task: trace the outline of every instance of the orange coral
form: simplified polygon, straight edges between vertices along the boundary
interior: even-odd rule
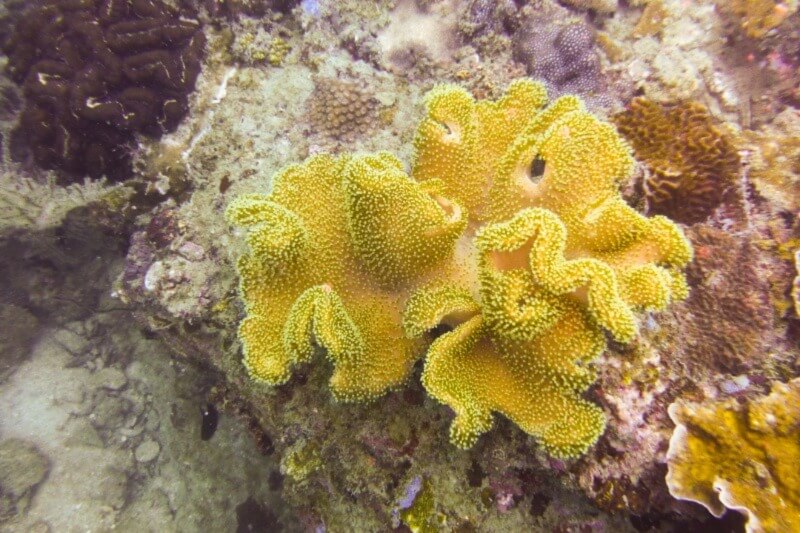
[[[732,142],[713,122],[707,109],[697,102],[684,102],[673,104],[659,104],[644,98],[635,98],[624,111],[615,116],[614,120],[621,134],[632,144],[637,157],[648,169],[643,185],[650,213],[663,214],[684,223],[696,223],[706,218],[723,200],[735,181],[740,163],[739,156]]]

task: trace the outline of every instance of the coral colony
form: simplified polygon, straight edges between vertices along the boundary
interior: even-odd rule
[[[191,407],[197,426],[170,414],[171,428],[189,427],[217,472],[235,470],[209,450],[224,440],[223,416],[239,417],[272,471],[249,475],[234,503],[240,530],[271,527],[277,507],[249,488],[268,486],[302,530],[377,531],[405,526],[412,531],[631,531],[742,527],[751,532],[800,531],[800,25],[797,0],[535,0],[388,0],[44,0],[0,3],[0,31],[6,78],[0,78],[0,286],[0,315],[19,346],[1,347],[0,381],[13,378],[51,323],[77,337],[128,311],[151,333],[200,369],[204,397]],[[144,433],[95,434],[141,465],[120,477],[119,504],[102,505],[105,523],[84,529],[127,529],[112,517],[154,507],[142,495],[157,492],[170,525],[184,504],[139,482],[162,472],[171,453],[164,412]],[[81,373],[120,376],[138,367],[114,335],[102,333],[110,364],[93,355]],[[0,474],[0,523],[13,530],[43,529],[4,522],[38,500],[29,486],[7,505],[8,485]],[[113,408],[139,381],[127,377],[103,393]],[[46,483],[48,466],[35,470],[4,454],[0,463]],[[210,476],[199,484],[229,494]]]
[[[566,95],[549,104],[542,84],[525,79],[514,82],[499,101],[476,101],[465,90],[447,84],[436,87],[426,97],[427,112],[417,131],[411,174],[393,154],[317,156],[279,172],[270,195],[250,194],[235,199],[227,209],[230,223],[246,228],[249,249],[237,264],[248,315],[239,328],[247,367],[253,378],[272,384],[287,382],[293,365],[312,359],[315,338],[335,367],[329,384],[335,397],[343,401],[366,401],[404,384],[417,358],[425,359],[422,383],[429,394],[455,411],[450,438],[458,447],[470,447],[493,426],[492,412],[502,413],[535,438],[554,457],[573,457],[584,453],[604,431],[605,419],[601,409],[580,397],[596,378],[591,363],[605,348],[605,332],[620,343],[632,340],[637,330],[636,310],[659,310],[688,293],[681,269],[691,258],[691,247],[677,226],[663,216],[645,218],[623,203],[617,185],[632,172],[631,152],[612,127],[587,112],[578,98]],[[425,334],[442,324],[452,329],[432,341]]]
[[[719,518],[727,508],[740,510],[748,516],[747,531],[797,531],[800,527],[800,471],[797,467],[800,457],[800,378],[787,383],[774,383],[771,394],[743,406],[734,400],[696,404],[689,402],[676,402],[669,407],[669,414],[677,427],[672,437],[667,458],[669,470],[666,480],[672,494],[676,497],[698,502]]]
[[[617,115],[614,120],[621,134],[632,144],[637,158],[647,166],[649,171],[643,186],[649,212],[666,215],[675,220],[689,224],[703,221],[720,205],[736,184],[740,160],[738,153],[730,139],[714,124],[706,107],[694,102],[661,105],[643,98],[634,98],[625,112]]]
[[[122,0],[77,2],[53,0],[41,4],[20,21],[3,50],[9,57],[8,71],[13,80],[23,86],[26,102],[17,131],[27,142],[37,163],[44,168],[62,170],[65,181],[80,180],[86,175],[122,180],[130,175],[130,157],[134,144],[134,132],[156,137],[175,129],[188,111],[187,96],[194,88],[205,46],[205,36],[198,22],[158,1]]]

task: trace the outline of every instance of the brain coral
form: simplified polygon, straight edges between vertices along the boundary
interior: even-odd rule
[[[499,101],[476,101],[465,90],[449,85],[437,86],[426,98],[427,112],[417,131],[411,176],[392,154],[317,156],[279,172],[269,195],[253,194],[236,198],[228,208],[228,219],[245,228],[249,251],[240,258],[238,267],[247,316],[240,327],[246,365],[253,377],[274,385],[287,381],[292,365],[312,358],[314,338],[335,366],[330,388],[340,400],[361,400],[375,397],[405,382],[416,359],[426,357],[422,381],[429,394],[456,411],[450,439],[462,448],[470,446],[492,426],[493,411],[506,415],[556,457],[581,455],[602,434],[605,419],[601,409],[580,397],[595,379],[590,363],[605,347],[605,331],[618,341],[630,341],[636,333],[635,309],[661,309],[687,292],[681,269],[690,259],[691,249],[678,228],[664,217],[643,218],[621,200],[617,186],[632,170],[630,153],[613,128],[586,112],[577,97],[562,97],[548,106],[543,85],[519,79]],[[431,343],[431,334],[440,324],[452,328]]]
[[[667,457],[668,467],[667,483],[673,496],[700,503],[716,516],[721,516],[727,508],[743,512],[748,516],[747,532],[784,532],[800,530],[800,389],[800,378],[786,384],[780,383],[773,384],[771,395],[754,400],[748,405],[741,405],[734,400],[706,404],[678,403],[670,405],[669,414],[677,426],[671,440]]]
[[[136,132],[157,136],[176,127],[188,110],[187,96],[193,89],[199,71],[205,40],[198,21],[190,19],[158,0],[47,0],[39,3],[20,19],[3,50],[9,57],[7,69],[11,77],[24,88],[26,103],[16,132],[27,141],[38,164],[46,169],[59,169],[70,179],[106,175],[111,179],[123,179],[130,173],[130,151]]]
[[[633,99],[627,109],[613,118],[621,134],[633,145],[637,157],[647,166],[648,172],[644,181],[644,188],[649,211],[658,214],[663,214],[684,223],[695,223],[706,219],[722,201],[734,184],[739,172],[740,162],[737,150],[728,137],[714,125],[708,110],[700,104],[693,102],[686,102],[674,104],[659,104],[644,98],[640,97]]]

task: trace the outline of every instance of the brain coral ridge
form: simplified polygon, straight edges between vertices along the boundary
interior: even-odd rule
[[[317,156],[281,171],[274,179],[272,193],[243,195],[229,204],[228,221],[244,229],[249,249],[237,263],[247,315],[239,329],[246,367],[254,378],[274,385],[287,381],[293,365],[311,360],[316,340],[335,368],[329,384],[335,397],[346,402],[373,399],[405,382],[419,357],[425,360],[422,381],[429,394],[455,411],[450,440],[466,448],[492,427],[493,411],[507,416],[556,457],[579,456],[598,439],[606,423],[601,409],[581,397],[596,378],[590,362],[605,349],[605,332],[621,342],[630,341],[637,332],[636,310],[659,310],[688,292],[681,269],[691,259],[691,248],[678,227],[664,217],[645,218],[623,203],[617,187],[631,173],[632,158],[613,128],[587,112],[577,97],[562,97],[548,105],[543,85],[524,78],[513,83],[498,101],[476,101],[459,86],[439,85],[426,96],[426,112],[414,140],[415,154],[411,172],[392,154]],[[443,325],[450,330],[433,339]]]
[[[2,50],[9,56],[7,71],[12,79],[23,86],[26,102],[17,131],[29,144],[36,162],[44,168],[61,170],[73,179],[106,175],[111,179],[125,178],[130,172],[130,149],[136,132],[156,137],[176,127],[188,110],[187,96],[194,88],[205,44],[205,38],[199,22],[157,0],[46,0],[35,4],[17,24]]]
[[[698,102],[680,102],[669,104],[660,104],[642,97],[632,99],[626,110],[616,115],[614,120],[622,135],[632,144],[637,156],[647,168],[643,186],[649,212],[668,216],[683,223],[691,224],[703,221],[729,196],[738,178],[740,159],[734,144],[722,130],[714,125],[710,112]]]

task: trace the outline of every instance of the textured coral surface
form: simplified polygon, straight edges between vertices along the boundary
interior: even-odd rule
[[[519,31],[515,33],[513,41],[513,51],[515,59],[526,66],[527,72],[533,77],[546,83],[548,90],[552,96],[575,94],[581,96],[592,108],[606,106],[610,101],[606,93],[606,82],[601,71],[600,59],[595,46],[595,33],[591,26],[581,20],[568,18],[567,13],[551,8],[544,8],[537,11],[524,21]]]
[[[328,138],[351,142],[357,137],[369,132],[375,125],[378,116],[379,104],[364,86],[364,83],[357,80],[344,80],[319,77],[315,77],[315,89],[311,96],[309,121],[315,126],[315,130],[323,132]]]
[[[781,532],[800,530],[800,472],[797,467],[800,462],[800,379],[785,384],[775,383],[769,396],[759,398],[744,406],[732,401],[698,404],[679,402],[670,406],[669,413],[677,427],[669,445],[667,483],[673,496],[699,502],[716,516],[721,516],[727,507],[748,515],[747,531]]]
[[[245,350],[245,362],[253,377],[275,384],[287,381],[292,364],[309,360],[313,354],[312,334],[337,367],[331,380],[331,390],[342,400],[361,400],[375,397],[402,383],[419,354],[418,342],[405,338],[401,329],[400,311],[404,291],[384,282],[413,281],[424,272],[426,257],[422,248],[407,250],[421,259],[415,266],[398,260],[398,268],[393,270],[390,256],[384,264],[378,250],[371,249],[372,230],[391,232],[383,246],[392,246],[405,238],[411,246],[419,244],[418,235],[450,224],[431,198],[415,188],[402,172],[400,162],[388,154],[359,158],[318,156],[301,165],[289,167],[276,178],[272,194],[239,197],[228,207],[228,218],[235,224],[249,227],[247,238],[251,252],[239,261],[242,297],[247,304],[248,316],[239,328]],[[395,209],[375,220],[375,208],[395,202]],[[403,215],[408,219],[404,227],[394,227]],[[458,232],[449,232],[451,246]]]
[[[533,436],[554,456],[582,454],[604,430],[603,411],[579,396],[595,379],[589,363],[605,348],[604,330],[621,342],[631,341],[637,330],[634,309],[660,310],[687,291],[681,268],[690,260],[691,249],[679,229],[664,217],[645,219],[622,201],[616,188],[631,170],[630,154],[613,129],[585,111],[577,97],[562,97],[547,107],[543,85],[523,79],[512,84],[501,100],[476,102],[464,89],[440,85],[426,96],[427,113],[417,132],[412,178],[404,172],[401,162],[386,152],[367,156],[318,156],[278,174],[271,195],[241,195],[227,208],[230,222],[246,228],[250,252],[240,259],[241,292],[249,314],[239,329],[248,369],[253,377],[275,385],[287,381],[292,364],[308,361],[313,354],[312,336],[335,365],[330,387],[337,398],[348,400],[370,399],[402,383],[424,348],[424,334],[442,324],[454,330],[440,336],[428,350],[422,381],[430,394],[456,411],[450,438],[460,447],[469,447],[493,425],[492,411],[501,412]]]
[[[188,110],[187,94],[193,90],[205,44],[199,22],[157,0],[80,0],[49,0],[37,3],[19,21],[3,50],[9,57],[7,69],[10,77],[24,88],[26,103],[16,131],[29,145],[37,163],[44,168],[63,170],[68,180],[107,175],[111,179],[122,179],[130,174],[130,156],[136,131],[153,137],[175,129]]]
[[[798,7],[797,0],[780,1],[770,0],[716,0],[721,8],[728,11],[737,17],[740,28],[748,36],[754,38],[760,38],[781,24],[790,16],[796,12]]]
[[[739,157],[733,144],[720,129],[715,126],[707,109],[702,105],[691,102],[668,105],[662,105],[644,98],[636,98],[629,105],[627,110],[617,115],[614,120],[623,136],[633,145],[637,158],[643,161],[649,171],[643,183],[649,212],[667,215],[683,223],[696,223],[708,217],[724,198],[736,181],[739,168]]]

